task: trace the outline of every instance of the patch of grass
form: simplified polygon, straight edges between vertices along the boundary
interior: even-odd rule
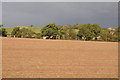
[[[27,28],[35,32],[36,33],[40,33],[41,29],[41,27],[29,27]]]
[[[11,33],[14,28],[15,27],[8,27],[7,29],[6,27],[7,34],[11,34]]]
[[[23,26],[19,28],[26,28],[31,30],[35,32],[36,33],[40,33],[40,31],[42,27],[31,27]],[[7,34],[11,34],[11,33],[15,27],[8,27],[6,28]]]

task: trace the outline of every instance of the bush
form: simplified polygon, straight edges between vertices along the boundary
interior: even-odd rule
[[[5,28],[1,28],[0,31],[0,36],[7,37],[7,32]]]

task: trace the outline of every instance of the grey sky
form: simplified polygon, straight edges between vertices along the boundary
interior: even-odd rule
[[[0,24],[2,24],[2,2],[0,0]]]
[[[47,24],[51,23],[55,23],[58,25],[64,25],[85,24],[89,23],[91,24],[96,23],[101,25],[101,27],[116,27],[118,24],[118,3],[116,2],[76,2],[78,3],[72,2],[52,2],[3,2],[2,5],[2,13],[3,11],[2,19],[3,23],[6,27],[19,26],[25,26],[32,25],[36,26],[41,27]]]
[[[4,2],[118,2],[120,0],[1,0]]]

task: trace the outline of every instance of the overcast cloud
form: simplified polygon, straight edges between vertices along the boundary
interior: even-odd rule
[[[47,24],[51,23],[55,23],[58,25],[66,25],[83,24],[89,24],[87,23],[94,24],[100,24],[102,28],[103,27],[116,27],[118,24],[118,3],[116,2],[76,2],[78,3],[73,2],[69,3],[70,2],[3,2],[2,5],[2,13],[3,11],[2,19],[4,26],[8,27],[19,26],[24,26],[33,25],[39,27],[41,27]]]
[[[2,2],[0,0],[0,24],[2,24]]]

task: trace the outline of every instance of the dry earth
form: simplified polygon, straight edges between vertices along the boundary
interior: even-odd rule
[[[2,37],[0,37],[0,80],[2,79]]]
[[[64,78],[117,78],[118,74],[118,43],[114,42],[99,42],[85,41],[65,40],[45,40],[35,39],[31,39],[9,38],[3,38],[2,41],[2,51],[3,49],[2,56],[2,61],[3,73],[2,77],[5,78],[59,78],[57,77]]]

